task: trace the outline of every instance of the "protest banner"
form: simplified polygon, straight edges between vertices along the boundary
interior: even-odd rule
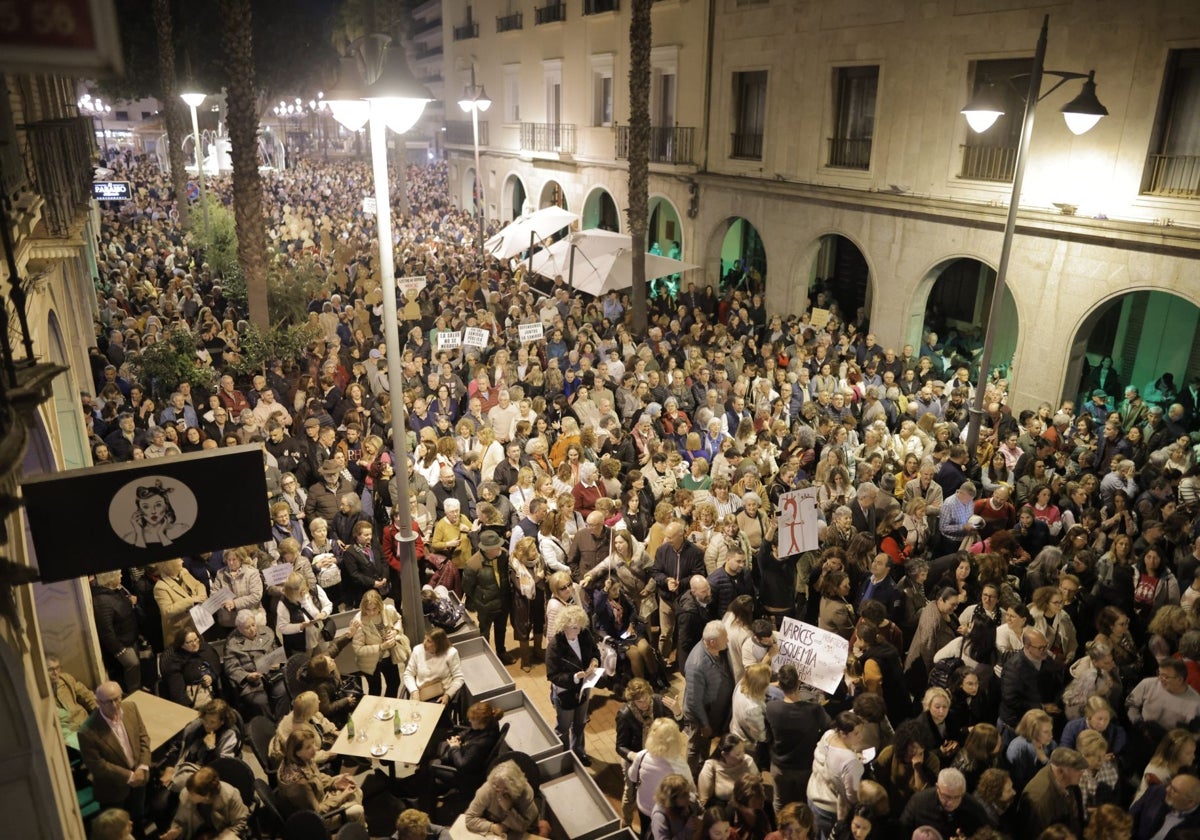
[[[407,277],[399,280],[397,285],[399,290],[404,294],[407,299],[411,299],[422,291],[427,285],[427,280],[423,277]]]
[[[544,325],[540,322],[519,325],[519,338],[521,343],[525,343],[542,340],[544,337]]]
[[[788,492],[780,496],[778,504],[777,538],[778,542],[777,548],[779,557],[786,557],[808,551],[813,551],[819,549],[817,488],[812,487]]]
[[[810,321],[810,325],[817,331],[823,330],[830,320],[831,315],[831,311],[828,309],[814,307],[811,312]]]
[[[444,331],[437,332],[437,351],[456,349],[460,348],[462,336],[460,332],[456,331],[452,332]]]
[[[470,347],[476,347],[482,349],[487,347],[489,336],[489,331],[475,327],[467,327],[464,332],[463,345]]]
[[[778,635],[779,652],[772,661],[772,670],[776,671],[785,664],[793,665],[797,669],[801,682],[830,694],[836,692],[843,678],[849,650],[849,641],[838,635],[786,616]]]

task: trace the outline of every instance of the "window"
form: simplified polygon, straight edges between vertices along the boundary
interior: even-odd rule
[[[545,109],[545,123],[550,124],[559,124],[562,120],[562,59],[553,59],[543,61],[543,70],[546,102]]]
[[[1184,197],[1200,197],[1200,49],[1171,50],[1168,58],[1163,88],[1151,143],[1142,190],[1145,194]]]
[[[971,84],[968,99],[990,87],[995,95],[1004,105],[1004,114],[986,131],[979,134],[970,130],[964,147],[960,177],[965,179],[1010,182],[1013,177],[1023,118],[1029,75],[1032,69],[1032,59],[978,60],[971,65]]]
[[[865,170],[869,169],[870,165],[879,71],[879,66],[835,67],[833,78],[834,112],[834,133],[829,142],[828,166]]]
[[[520,64],[515,64],[503,65],[504,119],[505,123],[511,124],[520,122]]]
[[[611,126],[613,122],[613,71],[614,55],[610,53],[595,55],[591,56],[592,90],[592,112],[591,125],[596,126]]]
[[[118,110],[114,112],[114,119],[118,121],[129,121],[129,112],[126,110]],[[145,112],[143,112],[143,119],[146,119]]]
[[[761,160],[765,119],[768,70],[737,72],[733,74],[734,112],[731,157],[747,159]]]

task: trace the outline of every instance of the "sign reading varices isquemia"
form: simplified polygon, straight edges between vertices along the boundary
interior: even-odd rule
[[[22,482],[22,492],[41,580],[50,582],[270,540],[267,485],[261,447],[249,445],[37,476]]]
[[[779,651],[772,662],[772,670],[776,671],[787,663],[797,668],[801,682],[819,689],[829,694],[835,693],[844,675],[849,649],[849,641],[836,634],[786,616],[777,635]]]

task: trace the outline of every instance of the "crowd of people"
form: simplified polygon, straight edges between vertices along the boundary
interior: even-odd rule
[[[448,201],[444,164],[408,168],[404,186],[413,210],[396,223],[397,270],[427,285],[401,302],[402,382],[388,380],[370,216],[360,210],[370,175],[363,163],[303,161],[266,179],[273,259],[325,278],[308,311],[318,337],[302,359],[281,359],[245,379],[232,372],[247,325],[195,243],[179,230],[163,178],[128,155],[110,164],[134,183],[138,198],[103,216],[94,388],[82,403],[98,465],[250,443],[263,447],[273,540],[94,577],[95,621],[111,680],[92,692],[53,668],[66,739],[80,750],[102,804],[124,807],[141,826],[149,787],[170,840],[193,840],[203,827],[242,836],[246,817],[212,759],[241,754],[243,719],[263,716],[278,726],[268,763],[285,801],[334,823],[364,819],[354,771],[328,749],[364,691],[462,707],[462,727],[441,737],[418,772],[417,807],[400,814],[396,837],[425,837],[433,816],[453,819],[453,790],[473,790],[466,826],[482,834],[548,831],[527,776],[515,761],[488,768],[503,713],[484,702],[464,708],[458,655],[446,635],[465,619],[448,592],[459,595],[504,664],[545,677],[562,743],[588,767],[588,712],[606,691],[624,701],[616,718],[623,821],[653,840],[999,837],[1156,840],[1200,835],[1196,734],[1200,729],[1200,558],[1196,380],[1161,405],[1095,388],[1086,404],[1011,406],[999,374],[981,383],[971,346],[928,333],[920,346],[881,347],[860,312],[843,318],[829,289],[814,289],[813,304],[833,314],[818,330],[806,313],[768,314],[760,295],[684,279],[678,294],[653,298],[646,335],[631,331],[628,295],[586,299],[557,278],[538,280],[514,264],[477,264],[473,221]],[[776,658],[781,619],[795,617],[848,640],[844,679],[832,696],[809,687]],[[156,781],[136,707],[120,698],[143,686],[198,711],[169,767]],[[399,613],[397,469],[405,469],[429,634],[408,640]],[[192,336],[212,382],[183,382],[169,394],[138,376],[139,353],[178,330]],[[781,494],[812,485],[818,489],[820,550],[780,557],[775,514]],[[197,633],[188,611],[218,590],[229,593],[212,630]],[[471,326],[488,331],[488,346],[440,349],[438,334]],[[968,409],[977,387],[986,388],[978,449],[965,446]],[[404,411],[411,455],[403,465],[390,432],[392,411]],[[261,673],[257,663],[280,646],[288,666]],[[538,321],[546,339],[522,344],[517,326]],[[342,675],[334,659],[352,645],[358,674]],[[354,610],[349,633],[334,637],[331,615]],[[290,564],[284,583],[267,586],[263,572]]]

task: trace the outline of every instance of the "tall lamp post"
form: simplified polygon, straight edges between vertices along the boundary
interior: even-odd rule
[[[1093,71],[1086,73],[1045,70],[1044,65],[1048,36],[1049,15],[1045,15],[1028,81],[1022,129],[1017,148],[1011,194],[999,261],[980,360],[979,377],[970,414],[966,443],[970,457],[975,458],[984,408],[985,394],[999,313],[1006,283],[1029,145],[1033,129],[1037,103],[1070,80],[1085,79],[1080,94],[1060,109],[1072,134],[1082,135],[1109,113],[1096,97]],[[971,128],[980,134],[991,127],[1005,111],[994,90],[982,90],[961,110]],[[1046,74],[1059,79],[1045,94],[1041,94],[1042,79]]]
[[[190,109],[195,145],[195,152],[201,203],[202,203],[205,237],[208,237],[209,225],[209,213],[206,189],[206,180],[203,163],[202,141],[199,129],[197,109],[206,98],[205,94],[197,92],[184,92],[180,96]]]
[[[483,85],[476,85],[474,64],[471,66],[471,84],[464,89],[463,97],[458,102],[460,109],[471,114],[473,131],[475,174],[475,187],[478,204],[478,248],[481,266],[484,260],[484,234],[485,220],[484,182],[480,165],[479,114],[486,112],[492,103]]]
[[[99,98],[93,98],[91,94],[85,93],[77,104],[79,111],[99,120],[101,140],[101,152],[105,153],[107,145],[107,132],[104,125],[104,116],[112,111],[111,105],[106,104]]]
[[[424,622],[421,598],[421,580],[416,558],[409,493],[408,472],[409,453],[402,390],[403,373],[401,363],[396,285],[386,142],[388,127],[402,135],[417,122],[431,97],[411,73],[401,48],[388,49],[391,39],[382,35],[373,35],[361,40],[357,45],[368,73],[379,67],[369,84],[362,84],[354,58],[343,58],[337,90],[327,93],[326,100],[336,120],[349,131],[357,131],[369,122],[373,177],[375,190],[384,330],[389,387],[392,398],[391,424],[394,450],[398,456],[395,471],[398,498],[393,500],[400,516],[397,552],[401,565],[401,605],[405,632],[415,643],[424,636]]]

